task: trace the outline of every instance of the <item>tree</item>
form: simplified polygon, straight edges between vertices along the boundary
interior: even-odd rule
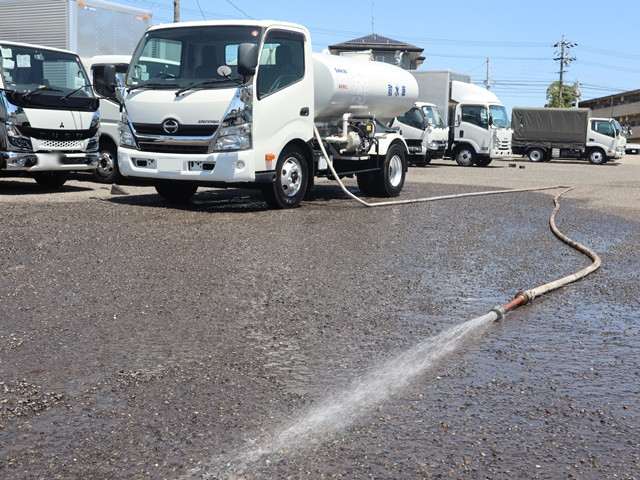
[[[576,85],[571,85],[563,84],[562,91],[562,105],[558,105],[558,97],[559,81],[552,82],[547,90],[546,95],[548,102],[545,106],[546,108],[553,107],[569,108],[574,105],[577,97]]]

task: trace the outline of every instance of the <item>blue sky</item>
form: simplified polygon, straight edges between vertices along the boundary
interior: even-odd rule
[[[551,82],[558,80],[559,62],[554,60],[560,53],[553,45],[564,39],[577,44],[568,53],[576,59],[566,69],[563,82],[572,84],[579,80],[583,100],[640,88],[640,2],[622,0],[607,2],[591,0],[579,2],[539,0],[535,1],[482,1],[460,0],[456,2],[444,0],[400,1],[364,0],[358,1],[210,0],[181,0],[181,20],[274,19],[301,23],[310,29],[314,51],[320,51],[330,45],[374,33],[424,48],[425,61],[420,70],[451,70],[471,74],[474,82],[481,84],[486,80],[488,56],[491,64],[491,90],[498,95],[509,111],[514,106],[543,106],[546,102],[546,89]],[[111,0],[119,3],[152,10],[154,24],[171,22],[173,18],[173,0]]]

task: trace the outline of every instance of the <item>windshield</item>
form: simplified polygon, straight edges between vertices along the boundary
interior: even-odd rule
[[[424,105],[426,106],[422,106],[422,110],[430,125],[436,127],[443,128],[445,125],[444,121],[439,111],[436,107],[432,106],[428,106]]]
[[[32,47],[7,44],[0,44],[0,51],[2,56],[1,69],[7,96],[12,103],[22,107],[77,108],[93,108],[95,100],[90,83],[79,59],[75,54]]]
[[[493,120],[493,126],[500,128],[510,128],[510,123],[505,107],[500,105],[490,105],[489,107],[491,116]]]
[[[251,26],[201,26],[203,27],[171,28],[155,30],[146,33],[135,52],[127,75],[126,83],[127,87],[180,88],[194,86],[206,80],[215,79],[224,80],[217,73],[218,66],[227,65],[231,68],[231,78],[236,81],[242,80],[237,71],[237,50],[240,43],[258,43],[262,34],[262,29]],[[205,83],[201,88],[229,88],[229,81]]]

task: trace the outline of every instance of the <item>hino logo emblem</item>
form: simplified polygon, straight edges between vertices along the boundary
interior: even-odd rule
[[[164,131],[168,134],[174,134],[178,131],[179,127],[179,123],[174,119],[167,119],[162,123],[162,127]]]

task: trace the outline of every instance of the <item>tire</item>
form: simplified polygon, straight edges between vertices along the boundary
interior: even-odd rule
[[[274,182],[263,186],[262,191],[265,200],[270,208],[279,209],[286,209],[299,207],[306,192],[309,182],[308,164],[305,157],[302,152],[295,148],[286,148],[279,156],[276,166],[276,177]]]
[[[198,185],[191,182],[171,181],[163,181],[155,185],[155,188],[158,194],[168,201],[174,203],[187,203],[196,192],[198,187]]]
[[[96,181],[100,183],[113,183],[121,179],[117,159],[117,147],[110,142],[106,142],[100,146],[100,153],[104,156],[100,160],[97,168],[93,172],[93,176]]]
[[[591,164],[600,165],[606,163],[606,157],[604,151],[598,148],[597,148],[590,150],[588,153],[588,159]]]
[[[400,145],[394,144],[389,149],[386,154],[380,171],[374,174],[374,182],[377,194],[382,197],[394,197],[399,195],[403,187],[405,179],[407,167],[404,149]]]
[[[363,195],[369,197],[376,196],[377,192],[375,186],[375,178],[373,172],[366,172],[357,174],[357,181],[358,187]]]
[[[545,153],[542,149],[538,148],[532,148],[534,149],[530,149],[527,153],[529,160],[533,162],[541,162],[545,161]]]
[[[457,147],[454,152],[453,156],[457,163],[461,166],[470,166],[474,165],[476,154],[472,147],[466,146]]]
[[[479,167],[486,167],[492,162],[492,158],[491,158],[487,156],[479,157],[481,156],[476,156],[476,159],[474,160],[474,164]]]
[[[48,189],[54,189],[62,187],[68,178],[68,173],[61,171],[47,171],[45,172],[35,172],[33,176],[36,182],[42,187]]]

